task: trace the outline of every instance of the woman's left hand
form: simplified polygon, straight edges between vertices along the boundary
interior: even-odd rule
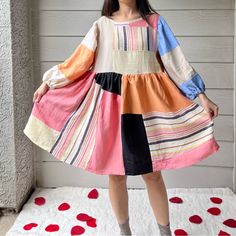
[[[198,96],[201,102],[201,104],[205,110],[209,113],[210,113],[211,117],[211,119],[213,119],[217,117],[218,115],[219,107],[207,97],[205,93],[200,93]]]

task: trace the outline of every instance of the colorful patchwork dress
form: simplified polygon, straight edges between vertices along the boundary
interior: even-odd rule
[[[50,88],[38,103],[33,103],[32,111],[24,130],[24,134],[35,144],[45,150],[57,159],[68,164],[97,174],[136,175],[167,169],[175,169],[189,166],[198,162],[219,150],[219,146],[215,139],[213,132],[213,120],[203,107],[193,101],[198,94],[205,91],[205,85],[202,79],[186,59],[175,36],[162,15],[155,13],[148,15],[148,24],[143,18],[139,18],[123,22],[118,22],[106,16],[102,16],[94,21],[90,29],[71,55],[63,62],[52,67],[43,74],[42,80],[46,82]]]

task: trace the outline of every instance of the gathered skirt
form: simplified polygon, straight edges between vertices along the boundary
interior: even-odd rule
[[[84,75],[65,87],[48,90],[38,103],[33,103],[32,110],[23,133],[35,144],[49,153],[55,158],[70,165],[98,174],[131,175],[137,175],[167,169],[174,169],[186,167],[194,164],[211,155],[219,150],[219,145],[214,138],[214,122],[209,113],[206,112],[202,106],[184,96],[166,72],[133,75],[129,74],[120,74],[112,72],[98,73],[87,71]]]

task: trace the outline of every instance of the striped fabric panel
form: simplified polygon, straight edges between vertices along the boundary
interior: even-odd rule
[[[149,26],[145,26],[139,27],[141,26],[120,25],[115,25],[114,28],[115,26],[113,33],[113,49],[128,51],[141,50],[153,51],[156,52],[157,50],[157,33],[155,28]]]
[[[173,157],[177,154],[185,152],[190,150],[200,145],[213,137],[213,120],[211,120],[210,115],[205,111],[203,107],[196,103],[194,103],[189,106],[177,112],[170,113],[154,112],[143,114],[143,119],[147,135],[150,150],[153,161],[154,160]]]
[[[166,70],[172,79],[183,93],[185,96],[192,100],[194,100],[200,92],[205,92],[205,86],[204,82],[201,77],[187,60],[183,52],[177,39],[169,26],[165,20],[161,15],[158,20],[158,25],[157,23],[158,31],[157,29],[158,35],[158,50],[160,54],[162,62]]]
[[[64,162],[72,165],[77,167],[86,168],[87,164],[91,157],[94,146],[96,126],[98,116],[98,112],[100,101],[102,94],[102,90],[100,84],[99,86],[94,79],[90,89],[81,104],[73,113],[69,118],[66,123],[61,132],[56,142],[52,148],[50,152],[58,159]]]

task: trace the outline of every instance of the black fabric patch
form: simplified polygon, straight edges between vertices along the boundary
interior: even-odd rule
[[[96,83],[100,84],[102,87],[102,89],[106,90],[113,93],[121,95],[121,80],[122,74],[117,73],[113,72],[106,72],[102,73],[97,73],[95,76]]]
[[[123,158],[125,170],[125,175],[138,175],[148,173],[153,171],[151,156],[149,148],[148,141],[144,125],[143,119],[141,114],[121,114],[121,130],[123,153]]]

